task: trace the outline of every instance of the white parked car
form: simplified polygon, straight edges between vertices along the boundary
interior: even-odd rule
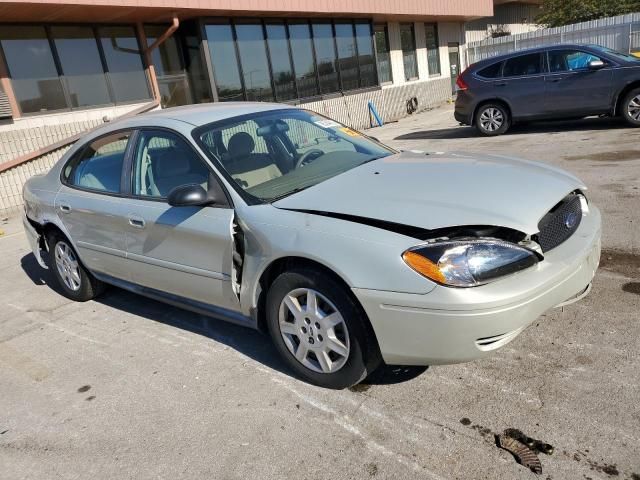
[[[108,124],[81,139],[48,174],[30,179],[24,187],[25,225],[35,254],[43,267],[50,266],[67,296],[78,301],[92,300],[108,283],[196,311],[269,332],[278,351],[295,372],[311,383],[341,389],[361,381],[383,361],[389,364],[420,365],[462,362],[481,357],[510,341],[547,309],[582,298],[588,291],[600,256],[600,213],[587,199],[584,184],[569,173],[538,163],[499,156],[397,152],[360,133],[310,111],[265,103],[224,103],[167,109]]]

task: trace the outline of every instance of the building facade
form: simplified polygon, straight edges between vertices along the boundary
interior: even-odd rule
[[[492,16],[480,18],[470,21],[465,24],[465,44],[476,42],[498,37],[530,32],[538,30],[544,27],[535,21],[541,12],[541,8],[542,0],[495,0],[494,5],[494,11]]]
[[[494,16],[494,0],[184,0],[52,0],[0,1],[0,182],[0,212],[19,202],[21,182],[31,174],[46,169],[64,149],[64,141],[111,118],[153,107],[168,107],[193,103],[247,100],[284,102],[309,108],[360,129],[371,126],[370,106],[374,107],[385,122],[440,104],[453,96],[456,76],[465,68],[464,50],[469,22]],[[52,145],[61,147],[54,156],[46,149]],[[13,172],[17,179],[2,179]]]

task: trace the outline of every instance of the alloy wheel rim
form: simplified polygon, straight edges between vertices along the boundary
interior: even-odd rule
[[[636,95],[629,103],[627,109],[628,109],[628,113],[630,117],[637,121],[640,121],[640,95]]]
[[[501,128],[504,123],[504,115],[499,109],[492,107],[486,109],[481,113],[480,120],[481,125],[484,130],[491,132],[493,132]]]
[[[56,244],[55,251],[55,259],[57,270],[65,285],[72,291],[79,291],[81,284],[81,280],[78,262],[74,253],[70,246],[65,241],[61,241]]]
[[[296,360],[307,368],[318,373],[335,373],[345,365],[350,353],[350,342],[347,326],[340,312],[330,300],[320,293],[312,289],[300,288],[289,292],[282,301],[279,310],[279,324],[280,332],[286,346]]]

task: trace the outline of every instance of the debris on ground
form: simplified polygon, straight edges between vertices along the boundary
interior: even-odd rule
[[[504,433],[496,436],[498,446],[510,452],[515,458],[517,462],[526,467],[536,474],[542,474],[542,466],[536,452],[520,441],[508,435],[506,430]]]
[[[554,447],[549,444],[533,438],[527,436],[520,430],[512,428],[504,430],[503,434],[508,436],[524,444],[535,452],[543,453],[547,455],[552,455],[554,451]]]

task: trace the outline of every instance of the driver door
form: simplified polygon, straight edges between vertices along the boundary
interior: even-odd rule
[[[583,115],[603,113],[610,111],[613,100],[614,89],[612,87],[613,70],[611,64],[605,60],[585,51],[566,49],[548,51],[549,72],[545,77],[545,103],[546,109],[549,114],[557,113]],[[601,60],[605,62],[604,68],[595,70],[589,69],[588,63],[593,60]]]
[[[202,207],[171,207],[166,200],[172,188],[187,184],[200,184],[207,190],[216,186],[217,178],[207,165],[183,138],[177,134],[166,130],[141,130],[138,135],[132,158],[131,180],[132,196],[128,206],[126,234],[127,253],[134,283],[191,300],[205,303],[236,311],[240,310],[238,298],[233,292],[231,280],[232,260],[232,225],[235,211],[227,204]]]

